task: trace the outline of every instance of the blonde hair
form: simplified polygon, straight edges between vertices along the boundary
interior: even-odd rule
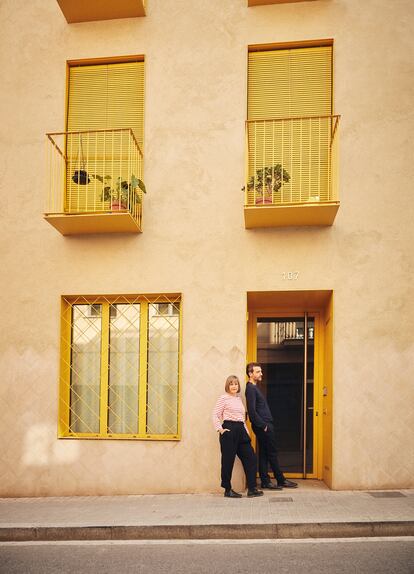
[[[225,386],[225,392],[229,393],[230,385],[233,382],[237,382],[238,384],[238,392],[240,393],[241,391],[240,382],[237,376],[233,375],[231,375],[226,379]]]

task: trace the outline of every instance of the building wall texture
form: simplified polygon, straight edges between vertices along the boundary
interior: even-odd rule
[[[2,74],[0,160],[2,207],[0,211],[2,327],[1,332],[0,496],[87,495],[219,491],[219,445],[211,423],[211,411],[229,373],[243,378],[246,355],[246,294],[250,291],[308,290],[325,289],[334,291],[333,382],[333,489],[413,488],[414,369],[413,308],[414,257],[412,127],[414,41],[411,29],[414,13],[412,0],[323,0],[247,8],[247,0],[147,0],[147,17],[67,25],[56,0],[2,0],[0,7],[2,27],[0,58]],[[144,441],[61,440],[57,438],[60,300],[63,294],[183,293],[183,334],[181,410],[182,438],[178,442]],[[340,207],[334,226],[245,230],[243,221],[244,131],[247,96],[247,46],[254,44],[325,39],[334,39],[334,111],[340,114]],[[45,132],[65,130],[66,60],[145,54],[145,186],[143,234],[64,237],[42,219],[46,193]],[[300,271],[297,282],[286,282],[283,271]],[[242,485],[242,472],[237,465],[235,488]]]

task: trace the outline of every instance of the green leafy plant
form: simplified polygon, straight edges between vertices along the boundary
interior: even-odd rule
[[[273,166],[269,166],[256,170],[256,173],[250,177],[247,183],[247,187],[248,191],[256,191],[256,197],[264,199],[267,198],[271,198],[273,192],[278,192],[282,185],[282,181],[286,183],[290,182],[290,175],[286,170],[282,168],[281,164],[277,164]],[[245,189],[243,186],[243,192]]]
[[[103,177],[99,175],[92,176],[103,184],[103,190],[101,196],[101,201],[107,201],[118,202],[127,207],[129,198],[131,193],[135,193],[138,204],[141,202],[141,198],[137,191],[139,189],[144,193],[146,193],[145,183],[133,174],[132,173],[130,182],[119,177],[116,179],[114,185],[112,182],[112,177],[108,175]]]

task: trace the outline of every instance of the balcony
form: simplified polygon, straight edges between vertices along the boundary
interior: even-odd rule
[[[288,3],[300,2],[309,1],[313,1],[311,0],[248,0],[248,7],[256,6],[261,5],[279,4]]]
[[[47,133],[47,173],[48,177],[45,219],[63,235],[102,233],[139,233],[142,229],[142,201],[145,190],[142,178],[143,154],[131,128],[106,130]]]
[[[145,16],[145,0],[57,0],[58,3],[68,23],[74,23],[114,19],[138,17]]]
[[[246,171],[244,215],[246,228],[293,226],[332,226],[339,207],[338,188],[338,128],[340,116],[312,116],[312,117],[254,120],[246,122],[246,152],[247,162]]]

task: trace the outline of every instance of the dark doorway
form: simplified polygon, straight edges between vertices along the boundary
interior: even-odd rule
[[[314,342],[315,324],[314,317],[306,315],[295,317],[257,317],[257,360],[261,365],[264,374],[261,389],[266,396],[275,422],[279,452],[279,461],[282,471],[305,477],[314,472],[313,449],[314,432],[313,428],[314,386]]]

